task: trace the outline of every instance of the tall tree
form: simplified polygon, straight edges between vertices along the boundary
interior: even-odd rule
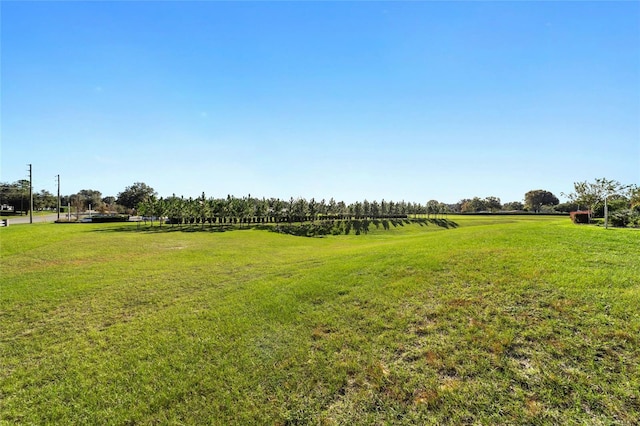
[[[70,202],[72,210],[75,210],[76,219],[80,219],[80,212],[85,210],[85,204],[84,199],[81,195],[77,194],[74,194],[69,197]]]
[[[157,197],[156,191],[151,187],[141,182],[137,182],[127,188],[122,192],[117,195],[117,203],[127,208],[131,209],[135,209],[140,202],[144,201],[148,197],[152,196]]]
[[[53,194],[46,190],[42,190],[38,193],[34,193],[34,210],[51,209],[55,209],[57,206],[57,199]]]
[[[104,212],[116,211],[116,198],[113,196],[107,196],[102,198],[103,213]]]
[[[555,205],[559,204],[559,200],[555,195],[548,191],[540,189],[536,190],[532,190],[526,193],[524,197],[525,201],[525,207],[538,213],[543,205],[555,206]]]
[[[79,191],[76,195],[78,201],[82,203],[83,209],[88,209],[90,205],[92,209],[99,209],[102,205],[102,195],[100,191],[88,189],[84,189]]]
[[[471,201],[470,199],[463,198],[456,203],[452,205],[452,211],[453,211],[457,213],[464,211],[462,209],[465,204]]]
[[[464,201],[461,207],[461,212],[466,213],[471,213],[483,211],[487,210],[486,204],[484,200],[477,197],[472,198],[474,199]]]
[[[500,198],[493,196],[489,196],[484,199],[485,204],[486,208],[492,212],[495,212],[501,209],[502,207]]]

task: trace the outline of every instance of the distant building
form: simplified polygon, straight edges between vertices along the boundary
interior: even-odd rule
[[[6,204],[2,204],[1,206],[0,204],[0,211],[6,211],[13,212],[14,210],[14,206],[11,206]]]

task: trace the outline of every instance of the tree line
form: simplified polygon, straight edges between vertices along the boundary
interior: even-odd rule
[[[343,215],[350,210],[357,210],[364,209],[364,215],[369,216],[392,214],[419,214],[434,215],[450,213],[496,212],[502,210],[525,210],[538,211],[542,205],[551,206],[558,203],[556,197],[546,191],[536,190],[526,194],[524,203],[518,201],[501,204],[500,198],[493,196],[482,198],[476,197],[469,199],[464,199],[452,204],[443,203],[436,200],[430,200],[424,204],[416,203],[385,201],[364,201],[350,205],[330,200],[326,202],[322,199],[317,203],[323,214]],[[136,182],[115,196],[103,196],[99,190],[84,189],[74,194],[61,196],[60,202],[63,209],[70,205],[73,210],[80,212],[90,209],[103,213],[111,212],[136,214],[139,204],[152,196],[158,198],[156,191],[146,183]],[[29,180],[21,180],[10,184],[6,183],[0,184],[0,201],[4,204],[12,206],[18,211],[28,212],[29,206]],[[56,196],[45,190],[34,193],[34,210],[54,210],[57,206]],[[271,209],[276,200],[270,199]],[[316,204],[316,200],[310,200],[306,203]],[[282,199],[283,203],[292,201]],[[534,196],[539,196],[541,202]],[[378,213],[379,209],[385,213]],[[251,203],[257,204],[256,200]]]
[[[131,191],[140,190],[141,200],[147,195],[154,193],[153,189],[144,184],[135,184],[134,187],[128,188],[117,196],[103,196],[100,191],[91,189],[84,189],[74,194],[60,196],[60,204],[63,211],[68,207],[77,212],[83,212],[89,209],[105,213],[111,212],[126,213],[135,208],[138,201],[130,202]],[[0,203],[4,210],[10,207],[15,212],[27,213],[30,207],[29,190],[29,180],[24,179],[11,183],[4,182],[0,183]],[[33,202],[35,211],[51,210],[56,211],[58,204],[57,196],[46,190],[33,192]]]
[[[4,210],[10,207],[12,211],[28,212],[30,208],[30,204],[29,191],[30,187],[29,180],[24,179],[11,183],[0,183],[0,203]],[[55,209],[57,206],[57,197],[46,190],[42,190],[33,193],[34,210],[40,210]]]
[[[448,206],[433,200],[425,204],[388,201],[363,201],[348,204],[342,201],[306,199],[301,197],[284,200],[277,198],[236,197],[229,195],[225,198],[207,198],[204,193],[196,199],[173,196],[164,198],[151,195],[138,204],[137,213],[141,216],[158,220],[165,218],[169,224],[236,224],[265,223],[297,223],[327,220],[348,220],[399,219],[422,216],[435,219],[440,218],[450,212]]]
[[[493,196],[464,199],[452,204],[443,203],[436,200],[430,200],[425,203],[364,200],[348,204],[342,201],[306,199],[301,197],[284,200],[273,198],[237,197],[229,195],[225,198],[206,198],[203,193],[199,198],[169,197],[160,197],[152,187],[142,182],[136,182],[116,195],[103,197],[99,190],[84,189],[75,194],[61,196],[61,206],[71,206],[77,213],[90,209],[105,213],[137,214],[152,217],[166,217],[177,223],[201,223],[205,221],[220,223],[246,223],[250,221],[281,222],[292,222],[336,218],[367,219],[418,216],[438,218],[451,213],[468,213],[510,211],[526,211],[538,213],[567,212],[584,209],[601,216],[606,197],[610,212],[621,211],[640,212],[640,190],[637,185],[623,185],[616,181],[601,178],[591,182],[574,182],[574,192],[564,194],[570,201],[561,204],[553,193],[542,189],[531,190],[524,194],[523,202],[515,201],[502,204],[500,198]],[[29,180],[20,180],[13,183],[0,183],[0,204],[12,206],[16,211],[29,212]],[[34,192],[34,210],[55,210],[57,206],[57,197],[45,190]]]

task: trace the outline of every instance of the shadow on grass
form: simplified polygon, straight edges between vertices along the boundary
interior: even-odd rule
[[[442,227],[447,229],[452,228],[457,228],[458,226],[459,225],[455,222],[447,219],[439,218],[441,219],[426,219],[437,226]]]
[[[405,219],[404,223],[408,224],[415,223],[419,224],[421,226],[428,226],[429,224],[433,224],[439,227],[446,228],[444,229],[457,228],[458,224],[456,222],[443,218],[413,218],[411,219]],[[399,225],[403,226],[402,224]]]
[[[391,226],[395,228],[407,224],[417,224],[421,226],[427,226],[431,224],[447,229],[458,227],[457,223],[446,219],[435,219],[416,218],[412,219],[361,219],[331,220],[315,222],[266,224],[247,224],[243,225],[231,224],[218,225],[204,224],[172,225],[168,224],[156,225],[139,223],[135,226],[112,226],[107,228],[95,229],[91,232],[116,232],[167,233],[181,232],[186,233],[204,232],[215,233],[250,230],[252,229],[290,235],[306,237],[323,237],[329,235],[348,235],[352,232],[356,235],[367,234],[373,224],[378,230],[381,224],[384,230],[390,230]]]
[[[162,225],[163,226],[146,224],[140,224],[136,226],[132,226],[112,227],[100,229],[95,229],[91,232],[129,232],[133,233],[137,232],[150,233],[161,233],[184,232],[188,233],[197,232],[203,232],[218,233],[231,231],[251,229],[246,227],[241,228],[235,225],[207,225],[203,226],[198,224],[196,225],[184,225],[180,226]]]

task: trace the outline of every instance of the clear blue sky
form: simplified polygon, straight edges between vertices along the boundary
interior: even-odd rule
[[[11,182],[27,177],[27,163],[33,163],[35,188],[56,192],[55,175],[61,174],[63,195],[91,188],[113,196],[135,182],[146,182],[162,195],[253,196],[334,198],[348,202],[365,199],[454,202],[462,198],[497,196],[504,202],[522,199],[529,189],[547,189],[557,194],[571,191],[573,182],[604,177],[628,184],[640,182],[640,2],[9,2],[1,2],[1,41],[1,180]]]

